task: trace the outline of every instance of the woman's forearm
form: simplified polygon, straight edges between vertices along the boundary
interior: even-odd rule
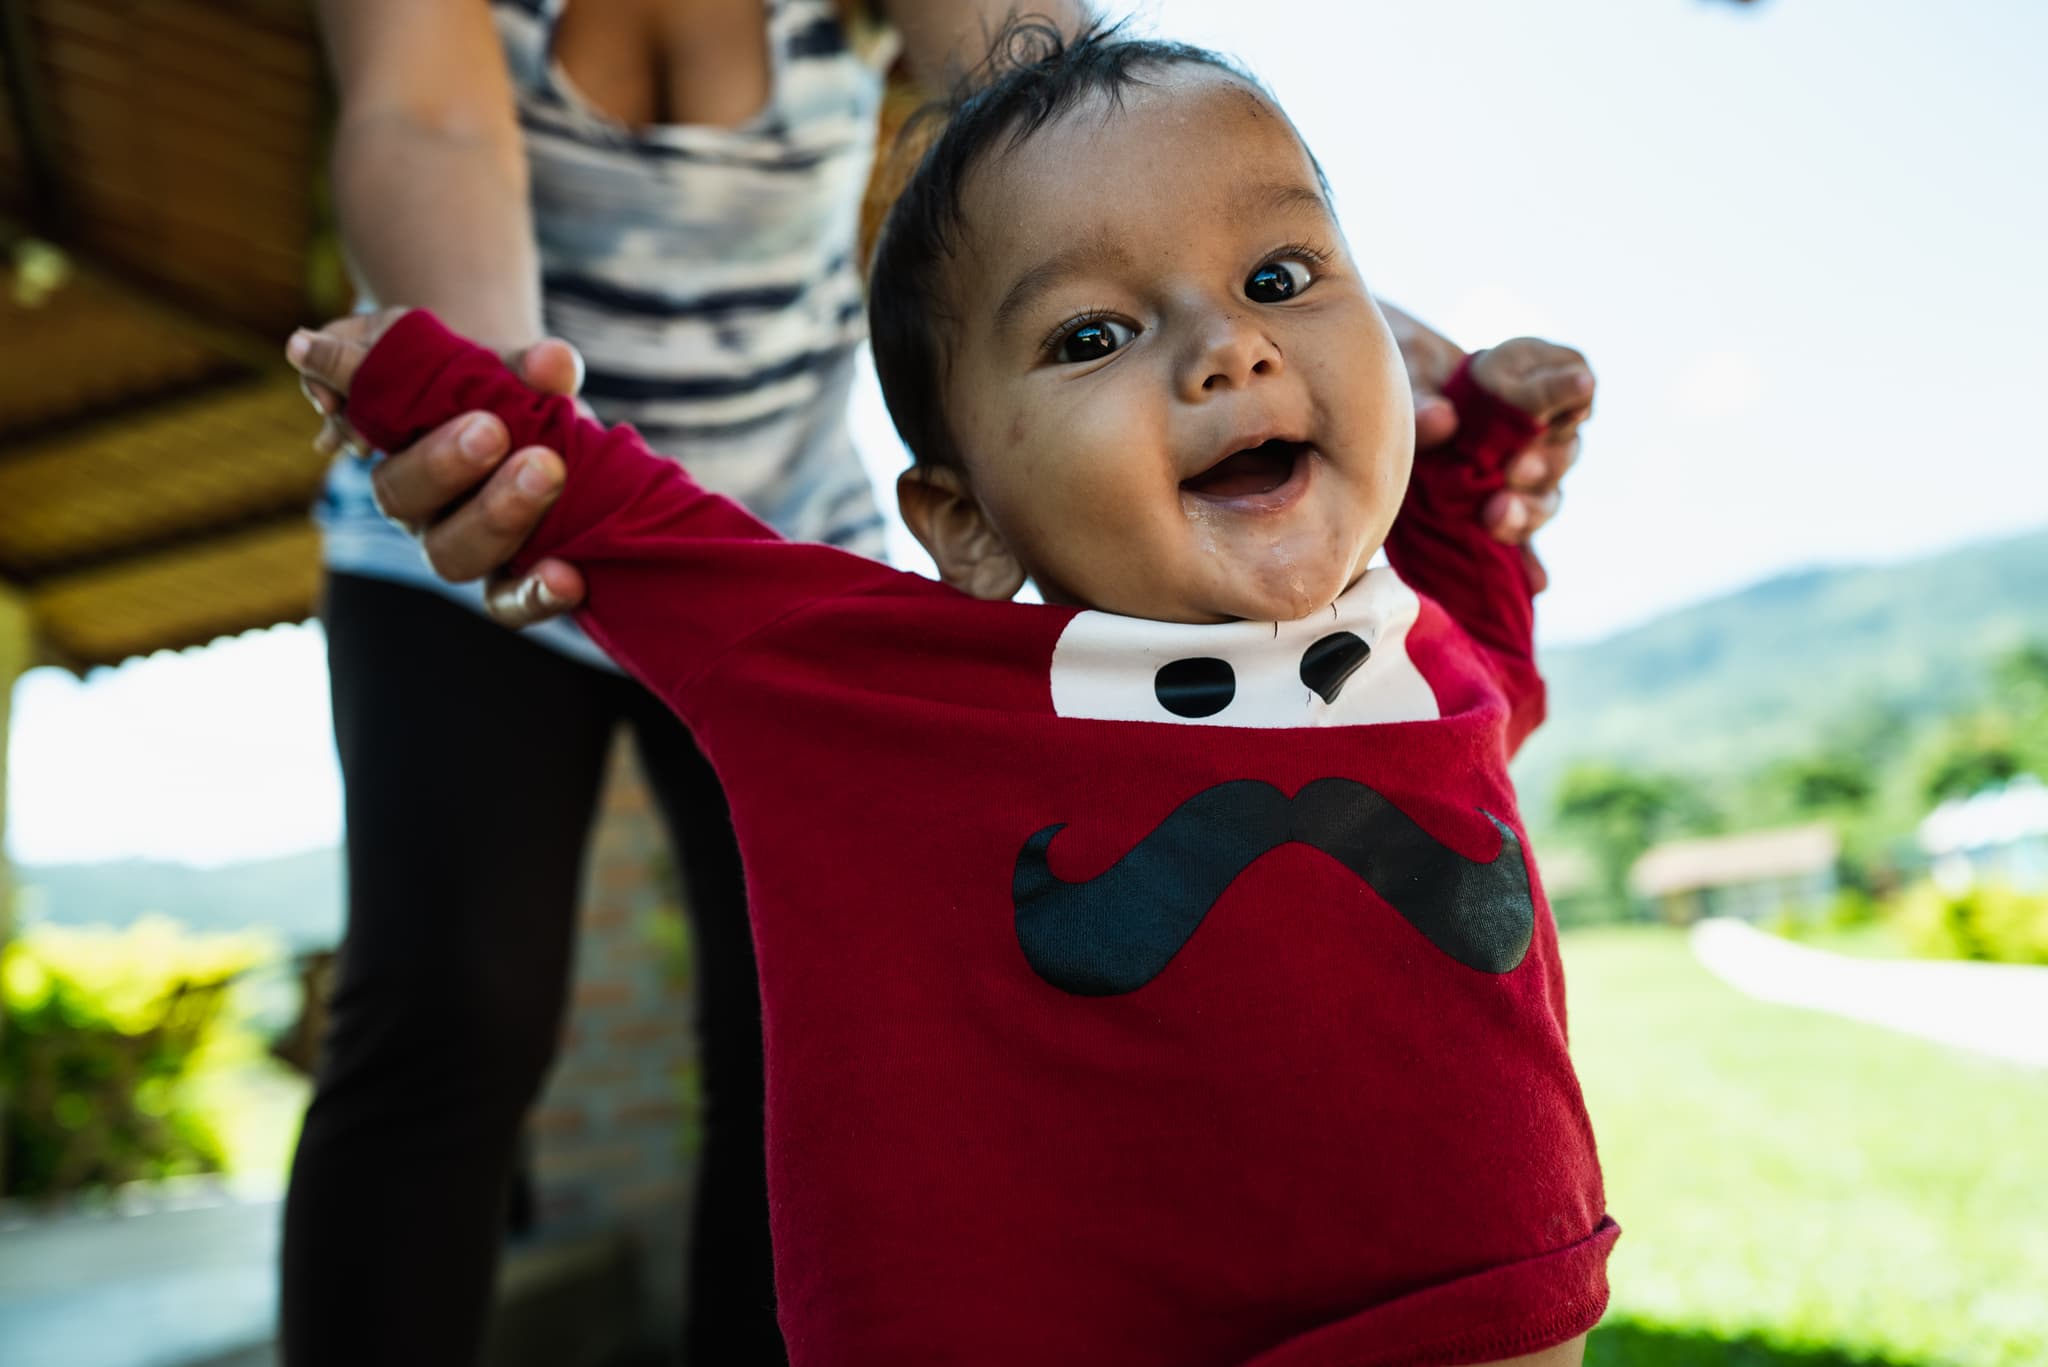
[[[381,303],[431,308],[455,329],[483,345],[501,351],[528,345],[542,336],[538,270],[523,161],[490,139],[427,123],[398,109],[340,122],[333,155],[333,180],[342,239],[358,282]]]

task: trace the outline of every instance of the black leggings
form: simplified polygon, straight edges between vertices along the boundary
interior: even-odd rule
[[[485,1324],[519,1127],[550,1063],[565,1009],[579,880],[609,745],[618,725],[629,725],[684,870],[691,913],[702,1074],[710,1106],[693,1219],[686,1347],[694,1364],[784,1361],[774,1316],[765,1183],[761,1014],[738,857],[722,792],[684,726],[634,682],[568,660],[429,592],[365,578],[331,576],[325,604],[335,730],[346,787],[350,916],[319,1077],[294,1164],[284,1223],[283,1354],[290,1367],[428,1364],[457,1367],[476,1361]]]

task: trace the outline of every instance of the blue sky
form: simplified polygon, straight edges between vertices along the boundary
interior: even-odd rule
[[[1318,0],[1314,3],[1166,0],[1146,8],[1151,27],[1236,53],[1273,87],[1328,170],[1357,258],[1380,292],[1473,346],[1533,331],[1583,348],[1601,377],[1599,408],[1562,517],[1540,543],[1555,585],[1540,609],[1545,641],[1582,640],[1776,572],[1815,564],[1888,560],[2048,522],[2048,442],[2036,412],[2048,396],[2048,97],[2036,71],[2048,44],[2048,7],[2035,0],[1861,0]],[[340,825],[317,631],[292,628],[75,680],[43,670],[17,691],[9,795],[9,847],[25,863],[149,854],[209,863],[331,843]],[[873,395],[856,405],[857,432],[878,472],[900,460]]]

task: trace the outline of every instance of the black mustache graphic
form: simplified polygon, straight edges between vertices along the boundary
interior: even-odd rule
[[[1502,975],[1522,963],[1534,931],[1533,898],[1521,845],[1511,828],[1480,808],[1502,837],[1501,851],[1490,861],[1476,863],[1446,848],[1378,792],[1352,779],[1328,778],[1311,781],[1292,799],[1264,780],[1222,782],[1187,799],[1113,866],[1090,880],[1072,884],[1050,872],[1046,851],[1067,822],[1051,825],[1032,835],[1018,855],[1013,881],[1016,932],[1029,965],[1048,983],[1075,995],[1100,996],[1132,992],[1157,977],[1197,929],[1217,899],[1250,864],[1275,848],[1296,841],[1323,851],[1354,872],[1439,950],[1474,970]]]

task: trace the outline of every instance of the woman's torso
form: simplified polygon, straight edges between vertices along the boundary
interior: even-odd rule
[[[786,535],[880,555],[882,523],[847,427],[846,406],[865,321],[854,247],[859,206],[871,162],[881,81],[878,65],[854,50],[830,0],[495,0],[493,7],[524,136],[547,331],[575,343],[589,366],[583,394],[606,422],[634,422],[657,450],[684,461],[701,484],[734,497]],[[375,512],[365,467],[339,461],[321,510],[331,568],[440,588],[409,541]]]

